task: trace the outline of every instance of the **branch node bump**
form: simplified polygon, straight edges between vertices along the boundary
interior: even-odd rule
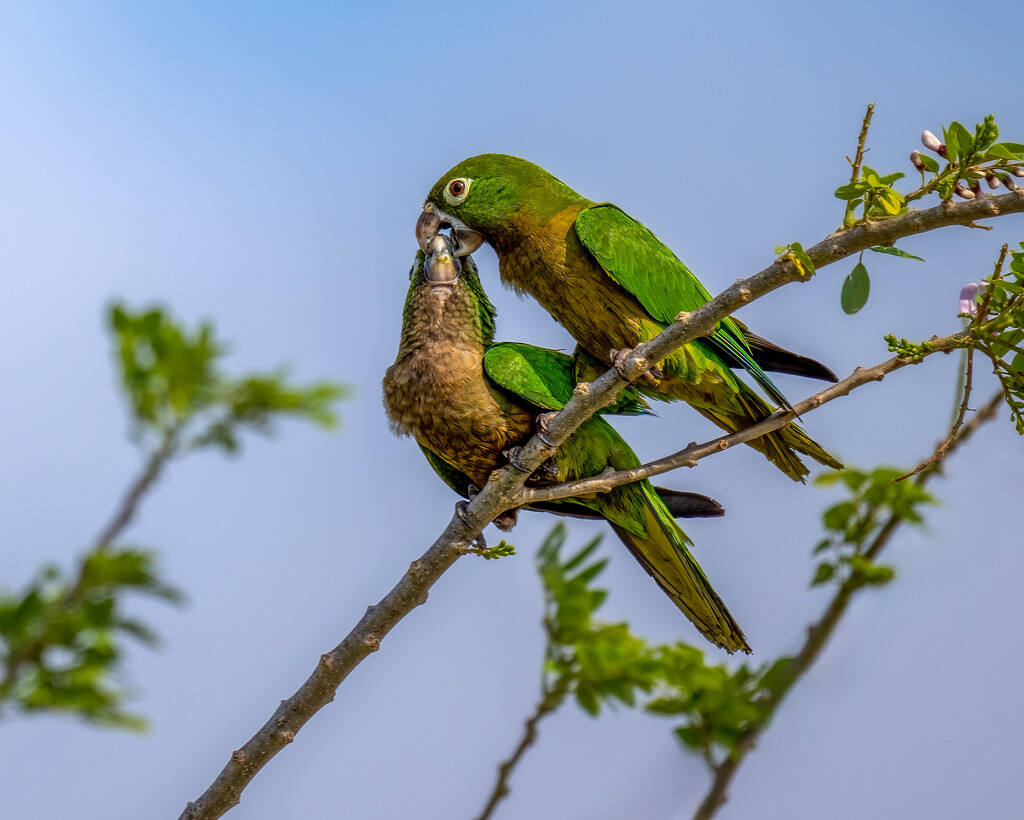
[[[369,652],[374,652],[380,649],[380,637],[371,633],[366,636],[363,640],[363,645]]]
[[[738,296],[741,302],[746,303],[750,302],[752,298],[752,293],[748,286],[740,289]]]
[[[589,383],[581,382],[576,384],[573,391],[574,395],[583,396],[589,396],[591,388]]]
[[[421,574],[423,570],[422,563],[417,560],[410,563],[407,575],[408,574],[412,576],[417,576]]]
[[[279,737],[285,744],[293,742],[295,735],[294,731],[290,730],[284,730],[279,733]]]
[[[717,443],[717,449],[721,450],[725,450],[729,448],[730,444],[727,440],[723,439]]]
[[[239,749],[232,752],[231,757],[231,762],[237,765],[242,765],[247,761],[247,757],[243,750]]]
[[[675,320],[677,322],[687,322],[690,318],[692,314],[690,312],[682,311],[676,315]]]
[[[319,666],[324,669],[330,669],[333,665],[333,659],[329,653],[325,653],[320,656]]]

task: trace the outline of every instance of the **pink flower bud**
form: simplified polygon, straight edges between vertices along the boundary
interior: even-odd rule
[[[972,315],[972,317],[977,316],[978,310],[977,296],[985,291],[985,284],[971,283],[962,288],[960,294],[959,309],[959,313]]]
[[[914,166],[916,168],[920,171],[925,169],[925,165],[921,158],[919,152],[915,150],[910,155],[910,160]]]
[[[986,182],[989,188],[994,190],[1000,187],[1001,183],[999,178],[992,174],[986,175]]]
[[[958,196],[964,199],[971,200],[976,198],[975,192],[961,185],[957,185],[954,192]]]
[[[923,145],[928,149],[944,157],[947,155],[947,148],[945,144],[941,143],[937,137],[931,132],[926,130],[922,133],[921,140]]]

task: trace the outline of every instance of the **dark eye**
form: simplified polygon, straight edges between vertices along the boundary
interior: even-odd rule
[[[444,197],[449,204],[454,205],[461,204],[466,198],[473,179],[467,178],[457,178],[450,181],[444,189]]]

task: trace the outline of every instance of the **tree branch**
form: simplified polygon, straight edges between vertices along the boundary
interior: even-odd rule
[[[551,487],[524,490],[525,504],[543,502],[597,492],[606,492],[617,486],[652,477],[682,467],[694,467],[699,460],[783,427],[798,416],[803,415],[870,382],[882,380],[885,375],[907,366],[920,363],[923,359],[902,358],[898,356],[869,368],[858,368],[847,378],[798,403],[789,411],[778,411],[763,421],[735,433],[723,436],[699,445],[695,443],[676,453],[631,469],[616,471],[609,469],[599,475]],[[930,340],[931,349],[922,352],[922,357],[940,352],[947,353],[965,346],[971,339],[970,331]]]
[[[764,702],[764,716],[744,732],[733,754],[715,767],[712,785],[694,816],[694,820],[710,820],[727,799],[727,790],[740,765],[765,730],[784,699],[795,684],[811,667],[834,632],[855,592],[862,587],[848,579],[840,586],[821,619],[809,628],[807,637],[800,651],[790,663],[779,685]],[[960,431],[958,436],[944,449],[945,441],[936,448],[934,461],[913,480],[921,487],[939,471],[946,458],[950,456],[984,424],[994,418],[1003,400],[1002,392],[997,392]],[[892,514],[883,525],[863,555],[872,562],[884,550],[899,527],[906,519]]]
[[[543,718],[557,710],[567,695],[573,678],[568,675],[562,675],[556,681],[553,687],[543,695],[534,712],[525,722],[523,734],[512,755],[498,766],[498,778],[490,794],[487,804],[477,820],[489,820],[500,801],[506,797],[510,789],[508,783],[511,774],[524,754],[536,742],[538,731],[537,726]]]
[[[429,588],[498,514],[526,503],[524,480],[584,422],[602,408],[614,402],[621,389],[685,343],[711,333],[718,322],[751,301],[794,281],[805,281],[798,267],[785,255],[754,276],[738,282],[692,313],[681,313],[675,322],[651,341],[639,346],[624,360],[621,373],[612,368],[590,384],[578,384],[570,401],[550,422],[544,434],[550,445],[535,435],[522,447],[518,459],[523,471],[509,467],[495,471],[461,516],[454,517],[444,532],[385,598],[371,609],[339,645],[321,658],[321,663],[299,690],[282,704],[264,727],[236,752],[206,793],[185,808],[180,820],[214,820],[238,803],[242,791],[255,775],[333,695],[346,676],[410,610],[423,601]],[[946,226],[971,224],[976,220],[1024,212],[1024,189],[997,196],[987,196],[960,203],[943,203],[928,210],[916,210],[835,233],[806,251],[817,269],[875,245],[891,245],[900,238]],[[746,434],[751,438],[764,433],[766,429]]]
[[[96,549],[103,549],[109,546],[132,520],[143,497],[159,477],[167,463],[177,449],[179,430],[176,426],[165,429],[159,445],[151,454],[143,471],[130,486],[115,514],[96,540]]]

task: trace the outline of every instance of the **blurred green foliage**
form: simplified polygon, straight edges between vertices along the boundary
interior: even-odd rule
[[[26,590],[18,594],[0,593],[0,707],[12,708],[28,713],[50,710],[75,714],[95,724],[141,729],[145,721],[122,708],[130,693],[113,676],[124,653],[123,639],[129,636],[154,647],[158,639],[144,624],[123,614],[122,596],[131,591],[177,604],[181,595],[159,578],[152,553],[136,549],[93,549],[82,559],[75,576],[65,576],[54,564],[45,566]]]
[[[150,432],[162,436],[174,435],[187,450],[213,446],[232,453],[238,449],[239,435],[245,428],[265,434],[273,432],[273,421],[290,415],[331,429],[336,423],[333,404],[348,395],[345,389],[334,383],[322,382],[304,386],[289,385],[286,370],[231,378],[219,369],[228,348],[215,338],[212,325],[204,321],[191,333],[157,307],[134,312],[117,303],[109,309],[109,325],[114,335],[122,386],[128,399],[136,434]]]
[[[607,591],[593,586],[607,562],[594,556],[600,539],[593,540],[566,560],[560,557],[567,533],[559,523],[543,542],[537,560],[546,600],[544,625],[548,636],[541,713],[552,711],[571,695],[589,715],[598,716],[603,705],[640,706],[646,713],[673,718],[675,737],[715,769],[725,760],[743,755],[745,743],[767,725],[779,703],[818,651],[805,648],[799,656],[784,656],[760,666],[709,663],[701,650],[682,642],[654,646],[631,632],[626,624],[605,624],[594,616],[607,597]],[[819,562],[811,586],[832,582],[840,584],[844,598],[865,586],[886,584],[894,578],[893,568],[875,563],[871,550],[882,532],[901,522],[922,524],[921,508],[934,500],[916,481],[895,482],[901,471],[883,467],[867,472],[849,468],[819,477],[818,485],[844,487],[847,497],[823,511],[823,525],[827,535],[814,549],[815,556],[831,549],[832,559]]]
[[[191,332],[158,307],[135,312],[115,304],[108,313],[120,377],[131,415],[133,439],[146,453],[146,464],[93,548],[66,574],[54,565],[46,565],[25,589],[17,593],[0,591],[0,714],[54,712],[71,714],[94,724],[138,729],[144,726],[142,718],[124,709],[132,693],[118,680],[127,637],[155,647],[158,638],[144,623],[125,614],[123,598],[127,593],[177,603],[182,596],[161,579],[153,552],[144,548],[112,547],[137,510],[138,505],[173,456],[213,446],[229,454],[237,451],[243,431],[271,433],[278,418],[292,417],[330,428],[336,424],[333,404],[347,394],[343,387],[325,382],[304,386],[289,385],[284,370],[233,378],[220,370],[227,348],[216,337],[212,325],[204,322]]]
[[[565,561],[560,557],[567,533],[560,523],[549,533],[538,554],[538,567],[546,598],[545,628],[548,636],[544,684],[545,697],[559,696],[552,709],[571,694],[587,713],[596,717],[604,704],[638,705],[640,695],[649,695],[642,707],[650,713],[684,719],[674,732],[683,743],[711,760],[715,755],[732,753],[746,728],[765,717],[763,701],[765,690],[776,684],[790,659],[784,658],[758,670],[744,664],[732,670],[724,664],[706,664],[702,651],[681,642],[655,646],[632,634],[626,624],[606,624],[593,617],[608,595],[606,590],[591,586],[607,564],[606,559],[592,560],[601,539],[595,539]]]
[[[815,556],[831,551],[831,557],[818,563],[812,581],[812,587],[832,581],[856,588],[866,584],[883,585],[894,579],[894,572],[891,567],[875,564],[868,553],[871,542],[891,519],[918,525],[922,523],[920,509],[922,505],[935,503],[932,495],[916,482],[895,480],[906,472],[894,468],[880,467],[868,472],[850,468],[821,475],[814,480],[820,486],[844,485],[849,494],[848,498],[828,508],[823,515],[823,525],[827,535],[814,548]]]

